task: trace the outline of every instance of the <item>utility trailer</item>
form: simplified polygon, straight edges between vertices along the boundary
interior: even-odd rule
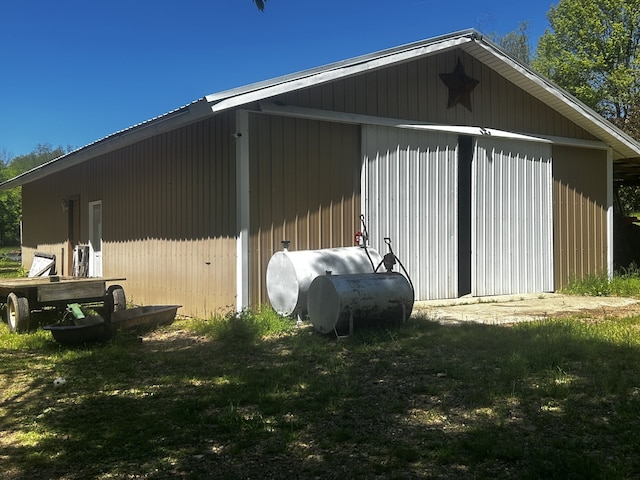
[[[6,298],[6,316],[11,332],[22,332],[29,329],[31,312],[39,311],[48,308],[64,310],[69,303],[103,303],[107,315],[126,308],[126,299],[123,288],[115,283],[107,288],[107,283],[111,283],[125,280],[125,278],[77,277],[54,276],[46,276],[0,279],[0,303],[2,298]]]

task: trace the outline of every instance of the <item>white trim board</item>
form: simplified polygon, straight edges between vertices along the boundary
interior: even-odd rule
[[[559,145],[607,150],[611,147],[600,141],[598,141],[543,135],[533,135],[474,126],[465,126],[438,124],[408,120],[348,113],[294,106],[284,106],[269,102],[260,102],[260,113],[314,120],[362,125],[373,125],[454,133],[463,135],[502,138],[526,141],[549,143]]]
[[[236,131],[234,135],[236,144],[236,211],[238,226],[236,244],[236,306],[238,313],[249,306],[249,244],[250,210],[249,131],[249,111],[239,109],[236,113]]]

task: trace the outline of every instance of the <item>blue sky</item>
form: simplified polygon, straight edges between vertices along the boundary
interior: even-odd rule
[[[534,48],[548,24],[546,15],[554,0],[507,1],[427,0],[268,0],[265,12],[258,11],[251,0],[4,0],[0,6],[0,158],[22,155],[33,151],[38,143],[80,147],[115,132],[182,106],[206,95],[368,53],[468,28],[475,28],[486,34],[504,34],[517,29],[521,21],[529,22],[529,36]]]

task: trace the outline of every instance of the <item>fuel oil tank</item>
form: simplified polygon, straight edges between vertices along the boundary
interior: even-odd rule
[[[355,328],[377,326],[401,325],[410,317],[413,308],[414,293],[410,283],[402,274],[395,272],[339,275],[328,274],[316,277],[310,285],[307,298],[309,318],[317,331],[325,334],[334,332],[338,335],[351,334]]]
[[[355,246],[325,249],[290,251],[286,249],[275,253],[269,261],[266,272],[266,284],[267,292],[271,305],[278,314],[285,316],[292,316],[297,315],[303,318],[307,313],[307,292],[311,283],[316,277],[327,273],[338,274],[372,273],[383,259],[375,249]]]

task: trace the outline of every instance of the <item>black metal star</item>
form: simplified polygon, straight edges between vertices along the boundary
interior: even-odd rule
[[[474,79],[466,75],[466,73],[459,57],[458,62],[452,73],[448,74],[438,74],[449,90],[448,104],[446,108],[451,108],[459,103],[461,104],[470,111],[472,111],[471,100],[470,95],[474,88],[479,84],[479,80]]]

